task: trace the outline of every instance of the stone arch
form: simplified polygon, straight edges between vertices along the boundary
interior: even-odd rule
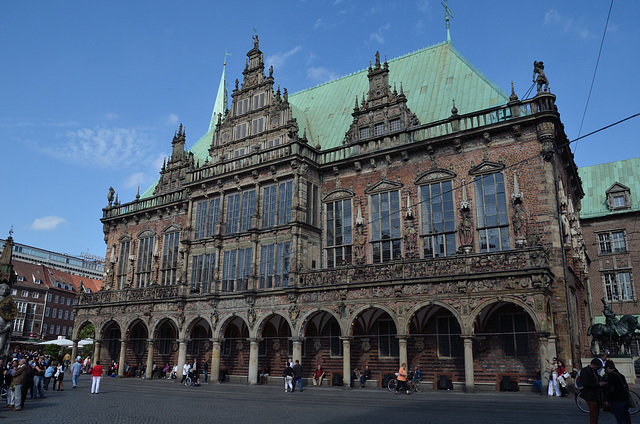
[[[170,357],[177,351],[179,346],[178,341],[180,334],[178,325],[172,317],[163,316],[156,321],[150,333],[152,338],[156,341],[156,347],[158,355],[163,358],[162,362],[164,362],[164,358]]]
[[[109,361],[118,361],[119,359],[121,341],[124,337],[121,323],[114,319],[109,319],[102,325],[100,333],[101,334],[102,350],[106,355],[100,354],[100,358],[104,361],[108,356]]]
[[[137,360],[141,360],[147,348],[147,341],[149,338],[149,329],[146,322],[138,317],[131,320],[126,329],[126,339],[129,345],[130,352],[135,356]]]
[[[325,313],[336,319],[339,325],[342,319],[336,312],[331,310],[327,308],[319,307],[320,308],[315,308],[307,312],[302,316],[300,320],[301,324],[299,328],[298,337],[305,337],[306,328],[308,324],[310,319],[315,315],[319,313]],[[342,324],[340,327],[341,331],[343,327]]]
[[[243,315],[235,314],[230,314],[223,319],[218,334],[221,341],[220,360],[220,372],[222,376],[227,374],[234,375],[248,375],[250,355],[250,328],[246,319]]]
[[[288,326],[292,338],[294,335],[294,326],[288,318],[288,317],[281,313],[277,312],[268,312],[260,317],[255,326],[253,337],[262,337],[263,331],[266,324],[268,324],[271,319],[276,316],[281,318]]]
[[[75,340],[79,338],[79,334],[86,325],[93,325],[94,329],[94,336],[93,338],[95,339],[97,331],[97,326],[94,322],[89,319],[86,318],[82,320],[82,321],[74,323],[74,328],[72,333],[73,335],[70,339]]]
[[[403,334],[409,334],[410,332],[411,321],[418,312],[426,308],[434,308],[430,315],[432,315],[436,310],[436,308],[441,308],[446,310],[452,314],[456,319],[460,325],[462,329],[464,322],[458,311],[450,305],[446,303],[440,301],[434,300],[436,301],[422,302],[412,307],[411,309],[407,310],[405,315],[406,319],[403,328],[401,329]]]
[[[532,363],[539,363],[541,340],[539,336],[539,323],[532,308],[519,299],[507,296],[499,296],[483,302],[474,309],[471,315],[473,319],[472,330],[472,337],[474,361],[478,363],[489,363],[499,356],[501,372],[519,375],[520,381],[528,379],[535,379],[534,367],[527,366]],[[478,381],[495,382],[497,375],[484,374],[478,376]]]
[[[232,322],[236,320],[241,320],[248,330],[249,328],[249,324],[247,320],[241,315],[235,313],[231,313],[226,316],[221,318],[220,323],[218,327],[213,334],[214,338],[220,339],[224,338],[224,334],[226,330],[228,325]]]
[[[406,326],[403,333],[407,335],[406,351],[407,355],[407,363],[413,366],[423,366],[425,375],[430,379],[436,380],[439,372],[463,374],[464,343],[462,337],[463,321],[457,310],[449,304],[440,301],[420,302],[406,312]],[[431,363],[435,357],[440,361],[438,367],[424,367],[424,365]]]
[[[390,308],[385,305],[379,304],[371,304],[367,305],[364,305],[353,311],[352,315],[346,320],[341,324],[342,328],[342,335],[352,335],[352,330],[356,319],[365,311],[372,309],[378,309],[382,311],[387,313],[391,318],[395,325],[396,329],[398,329],[401,327],[399,323],[398,318],[395,312]]]
[[[468,334],[475,334],[475,325],[480,315],[487,312],[489,308],[495,307],[496,305],[513,304],[518,306],[524,310],[529,316],[529,317],[534,323],[536,332],[540,332],[540,325],[539,318],[531,307],[519,299],[507,296],[504,297],[492,298],[478,304],[471,312],[469,316],[469,319],[466,323],[469,328],[463,328],[463,331],[468,330]]]
[[[162,315],[157,317],[152,324],[148,326],[149,330],[149,334],[154,338],[160,325],[164,324],[165,322],[169,322],[175,327],[176,331],[176,338],[180,337],[179,336],[179,328],[180,328],[178,324],[173,317],[166,315]]]
[[[342,365],[343,344],[342,338],[345,334],[342,333],[341,317],[336,312],[326,308],[315,308],[309,311],[301,318],[301,322],[299,336],[303,338],[303,357],[307,364],[321,365],[326,371],[335,372],[340,372]]]
[[[208,318],[201,316],[197,316],[190,321],[185,327],[185,332],[184,337],[187,341],[187,356],[202,357],[211,347],[210,342],[212,335],[212,328]]]

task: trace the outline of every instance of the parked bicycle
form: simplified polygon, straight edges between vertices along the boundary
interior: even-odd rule
[[[632,402],[629,409],[629,413],[632,415],[638,413],[640,410],[640,395],[630,389],[629,392]],[[582,390],[577,390],[575,400],[579,409],[586,413],[589,413],[588,405],[586,400],[582,396]],[[603,404],[601,402],[600,407],[602,408]]]
[[[420,380],[418,380],[412,377],[407,380],[407,386],[410,393],[418,392],[422,392],[423,388]],[[396,378],[389,380],[387,387],[389,391],[395,392],[398,382]],[[397,378],[397,372],[396,375]]]

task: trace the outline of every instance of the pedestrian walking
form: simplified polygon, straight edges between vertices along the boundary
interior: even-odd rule
[[[57,391],[62,391],[64,390],[63,386],[63,382],[65,373],[65,368],[62,362],[58,364],[55,376],[56,378],[57,387]],[[54,385],[54,390],[55,388],[55,383]]]
[[[408,395],[410,392],[407,385],[407,376],[408,376],[406,367],[406,363],[402,363],[402,364],[398,372],[397,380],[397,384],[395,392],[396,396],[398,394],[400,390],[404,389]]]
[[[301,392],[303,391],[302,384],[302,378],[303,372],[302,367],[299,362],[299,360],[295,360],[295,364],[293,367],[293,383],[292,392],[295,392],[296,382],[299,384],[299,391]]]
[[[46,367],[43,356],[36,360],[36,363],[34,373],[34,387],[35,393],[34,398],[47,398],[44,394],[44,389],[43,384],[44,376],[46,371]]]
[[[283,372],[283,375],[285,387],[285,393],[294,391],[293,390],[292,382],[293,378],[293,371],[292,367],[290,367],[288,361],[285,365]]]
[[[55,373],[55,368],[49,363],[45,372],[44,378],[43,382],[44,390],[47,391],[51,380]]]
[[[96,361],[96,365],[92,368],[92,380],[91,393],[94,394],[98,394],[101,380],[103,373],[103,369],[101,365],[100,366],[100,361]]]
[[[602,395],[602,389],[606,384],[606,382],[602,381],[600,376],[597,372],[601,365],[600,359],[594,358],[589,365],[583,368],[580,372],[580,376],[583,387],[581,394],[582,398],[586,401],[589,410],[590,418],[590,424],[597,424],[600,411],[600,406]]]
[[[71,368],[72,374],[72,384],[74,389],[76,388],[78,381],[80,375],[82,371],[82,368],[81,359],[77,359],[75,363],[73,364]]]

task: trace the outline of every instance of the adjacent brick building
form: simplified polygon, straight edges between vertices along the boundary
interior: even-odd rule
[[[421,366],[428,382],[444,376],[468,390],[498,387],[504,376],[525,383],[554,356],[560,356],[570,368],[587,352],[586,330],[589,323],[584,277],[585,257],[577,214],[583,191],[552,94],[540,87],[534,98],[519,100],[513,89],[510,96],[475,69],[447,42],[388,61],[377,54],[368,69],[292,95],[278,86],[272,68],[265,73],[263,55],[256,36],[241,81],[236,80],[229,109],[223,88],[208,132],[188,150],[182,126],[173,137],[171,156],[164,162],[157,184],[131,202],[121,204],[111,189],[102,219],[107,247],[104,286],[100,292],[79,295],[75,333],[90,322],[96,327],[95,356],[108,360],[151,363],[209,361],[214,380],[222,374],[256,384],[259,369],[280,370],[288,357],[301,360],[309,371],[319,363],[331,374],[346,376],[368,364],[378,384],[402,362]]]
[[[630,159],[580,168],[579,172],[585,191],[580,217],[583,235],[589,257],[588,276],[593,317],[595,322],[604,323],[602,298],[604,299],[618,316],[627,314],[640,316],[638,277],[640,272],[640,158]],[[636,337],[632,346],[633,357],[640,357],[640,343]]]

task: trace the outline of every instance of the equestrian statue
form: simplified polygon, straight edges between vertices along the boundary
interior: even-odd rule
[[[640,329],[640,323],[636,317],[632,315],[624,315],[618,320],[615,314],[603,297],[603,314],[605,317],[605,324],[595,324],[589,327],[587,335],[592,336],[591,349],[591,353],[595,355],[606,349],[615,354],[630,354],[631,350],[631,343],[635,333],[636,329]]]

